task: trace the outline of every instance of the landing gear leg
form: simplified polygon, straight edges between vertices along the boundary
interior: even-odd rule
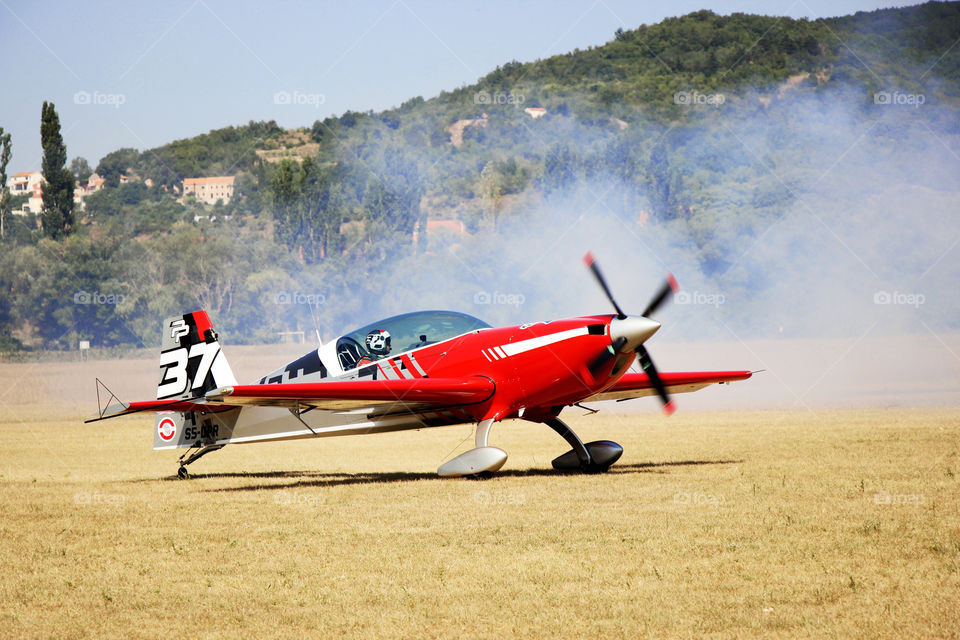
[[[599,473],[606,472],[620,457],[623,451],[621,446],[611,441],[596,441],[584,444],[574,431],[559,418],[551,418],[545,423],[567,441],[572,450],[558,457],[552,461],[553,468],[559,470],[577,470],[588,473]]]
[[[581,470],[586,471],[590,466],[592,462],[590,454],[581,440],[565,423],[557,418],[551,418],[545,422],[550,427],[562,437],[563,437],[572,448]],[[564,458],[569,456],[570,452],[552,461],[554,469],[569,468],[565,466],[558,466],[558,462]]]
[[[486,477],[502,467],[507,458],[507,453],[498,448],[487,446],[489,431],[494,421],[493,419],[487,419],[480,422],[477,426],[475,437],[475,448],[464,453],[441,465],[438,469],[438,474],[443,477],[471,476]]]
[[[190,477],[186,465],[190,464],[208,453],[221,449],[225,445],[219,444],[221,445],[210,445],[202,446],[197,450],[188,456],[190,450],[179,458],[180,465],[177,474],[180,479],[186,479]]]

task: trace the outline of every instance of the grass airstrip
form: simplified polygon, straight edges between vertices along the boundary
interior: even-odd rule
[[[83,425],[81,412],[6,397],[0,420],[0,637],[526,637],[955,637],[960,624],[960,409],[680,413],[668,419],[655,412],[585,415],[569,410],[569,423],[585,440],[611,439],[624,445],[624,458],[605,475],[568,475],[552,471],[549,460],[567,450],[562,440],[544,426],[516,421],[494,426],[490,442],[511,454],[505,468],[490,480],[439,479],[434,471],[441,462],[471,446],[472,427],[228,447],[193,464],[191,480],[176,480],[176,453],[151,451],[153,417],[139,416]]]

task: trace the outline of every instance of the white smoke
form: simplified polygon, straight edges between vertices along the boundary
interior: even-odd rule
[[[500,324],[609,312],[611,307],[580,261],[586,250],[594,251],[623,309],[639,314],[669,270],[677,276],[683,292],[657,316],[665,325],[650,347],[661,368],[773,368],[770,372],[736,387],[737,406],[798,406],[956,403],[960,398],[960,349],[954,332],[960,322],[960,298],[954,293],[960,274],[960,136],[950,110],[929,100],[922,106],[882,104],[842,91],[808,91],[762,106],[756,94],[732,100],[702,115],[703,126],[689,128],[674,153],[695,157],[706,147],[711,171],[726,181],[704,189],[708,196],[685,221],[660,222],[616,210],[608,204],[617,188],[600,179],[531,210],[508,214],[498,233],[487,230],[455,251],[409,259],[401,263],[379,310],[384,314],[425,307],[455,308]],[[705,269],[697,235],[703,232],[724,260]],[[783,206],[763,209],[753,206],[763,188],[787,195]],[[578,128],[563,127],[563,141],[575,149],[591,142],[576,140]],[[710,358],[704,340],[725,357]],[[752,202],[749,212],[738,209],[737,202]],[[676,354],[697,352],[697,360]]]

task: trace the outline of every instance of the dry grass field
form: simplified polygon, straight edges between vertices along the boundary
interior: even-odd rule
[[[612,438],[626,448],[622,460],[605,476],[564,475],[550,471],[550,459],[567,448],[547,427],[519,422],[496,425],[490,440],[510,453],[506,468],[491,480],[441,480],[433,474],[439,462],[470,446],[471,427],[286,443],[230,446],[195,463],[191,480],[175,480],[177,453],[151,451],[151,417],[126,418],[85,426],[74,407],[49,410],[16,383],[50,365],[20,365],[0,367],[0,439],[3,455],[0,465],[0,636],[5,637],[599,637],[956,637],[960,628],[960,409],[720,412],[682,412],[667,420],[655,412],[628,414],[569,415],[571,425],[586,439]]]

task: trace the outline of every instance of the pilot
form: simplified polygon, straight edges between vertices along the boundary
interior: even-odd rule
[[[379,329],[370,332],[365,339],[365,344],[370,355],[362,357],[357,366],[363,366],[385,357],[391,352],[391,339],[390,334],[385,330]]]

